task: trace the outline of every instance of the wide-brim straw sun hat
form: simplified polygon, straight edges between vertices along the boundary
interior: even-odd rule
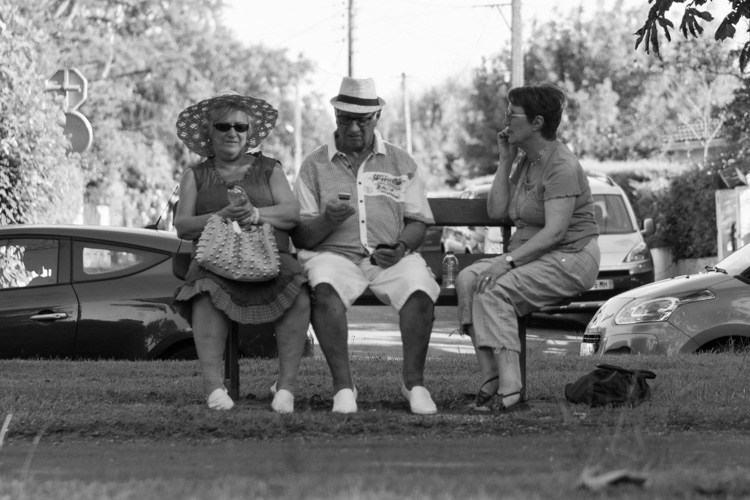
[[[209,111],[226,105],[235,106],[245,111],[250,121],[250,127],[247,138],[246,151],[256,148],[265,139],[275,126],[278,115],[278,111],[270,104],[264,100],[248,96],[244,96],[232,90],[222,90],[212,97],[189,107],[180,113],[176,124],[178,136],[190,150],[204,157],[209,157],[215,154],[212,142],[208,133],[208,115]]]
[[[349,77],[344,77],[340,87],[339,94],[331,99],[330,102],[334,108],[344,111],[354,113],[371,113],[380,110],[386,105],[386,101],[377,96],[374,80],[372,78],[362,79],[357,79]]]

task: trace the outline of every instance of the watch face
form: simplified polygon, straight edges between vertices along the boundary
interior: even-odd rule
[[[505,258],[506,262],[513,262],[513,257],[511,255],[507,255]]]

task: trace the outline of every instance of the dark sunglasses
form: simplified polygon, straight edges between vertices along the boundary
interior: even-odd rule
[[[375,116],[377,113],[373,113],[368,116],[360,117],[362,116],[357,117],[348,115],[336,115],[336,120],[337,124],[345,126],[350,126],[352,122],[356,122],[359,127],[366,127]]]
[[[215,129],[221,132],[227,132],[234,127],[235,132],[242,133],[249,131],[249,124],[243,123],[237,123],[233,124],[222,122],[220,123],[215,123],[214,126]]]

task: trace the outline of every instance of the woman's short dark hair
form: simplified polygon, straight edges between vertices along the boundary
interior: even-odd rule
[[[511,89],[508,93],[508,100],[512,105],[522,107],[530,122],[537,116],[542,116],[544,124],[540,132],[543,137],[548,140],[556,139],[556,133],[562,118],[562,114],[567,102],[566,94],[560,87],[548,82],[532,83]]]

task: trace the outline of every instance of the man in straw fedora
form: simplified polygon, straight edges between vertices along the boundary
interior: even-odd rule
[[[437,408],[424,384],[424,367],[433,323],[434,303],[440,291],[430,269],[416,250],[423,241],[427,225],[435,224],[417,165],[411,156],[403,150],[385,141],[376,129],[385,101],[376,94],[374,80],[344,77],[338,95],[330,100],[334,108],[337,127],[329,142],[317,148],[303,161],[295,186],[295,194],[301,206],[301,222],[292,235],[295,246],[299,249],[298,258],[303,265],[314,291],[314,303],[311,322],[332,373],[334,391],[333,412],[352,413],[357,411],[357,393],[349,364],[347,310],[368,287],[381,301],[392,306],[398,312],[404,355],[401,393],[409,401],[411,412],[419,414],[434,414]]]

